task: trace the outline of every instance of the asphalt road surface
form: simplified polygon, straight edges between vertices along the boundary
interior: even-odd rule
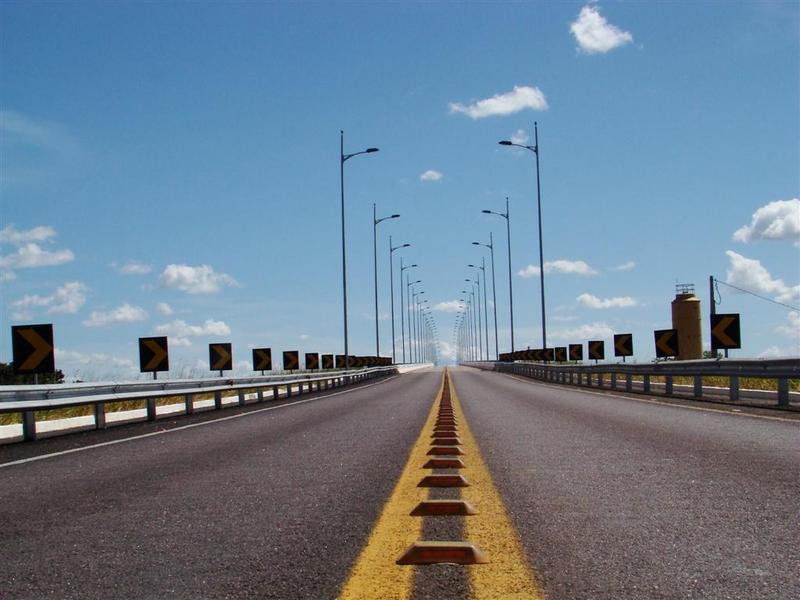
[[[205,416],[205,425],[98,447],[89,445],[135,435],[136,428],[128,428],[0,449],[0,556],[4,571],[0,584],[1,598],[246,598],[323,599],[337,597],[396,484],[428,418],[441,382],[441,369],[407,374],[353,389],[308,396],[281,406],[261,405],[215,423],[207,419],[229,416],[228,411]],[[769,418],[644,402],[619,395],[552,386],[471,369],[451,369],[452,381],[472,433],[520,539],[528,561],[547,598],[792,598],[800,597],[800,424],[787,417]],[[450,569],[453,588],[418,575],[414,598],[464,598],[467,583]],[[87,449],[7,466],[10,461],[65,449]]]

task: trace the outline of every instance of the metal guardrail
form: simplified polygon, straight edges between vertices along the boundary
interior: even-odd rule
[[[106,404],[110,402],[133,401],[146,401],[146,421],[154,421],[158,418],[157,401],[165,398],[182,397],[185,405],[185,414],[193,414],[195,397],[202,394],[214,394],[214,409],[223,409],[223,397],[235,392],[238,396],[238,407],[248,403],[247,395],[255,393],[257,402],[291,397],[295,395],[341,387],[397,373],[397,366],[344,371],[333,371],[316,375],[306,374],[244,378],[227,378],[141,382],[113,384],[60,384],[25,386],[0,386],[0,413],[22,413],[23,440],[30,441],[37,440],[36,421],[35,416],[38,411],[89,405],[94,407],[95,429],[106,429]]]
[[[673,396],[679,386],[674,383],[675,376],[689,377],[693,378],[690,397],[700,399],[704,398],[704,390],[709,391],[708,385],[704,388],[703,377],[711,376],[728,377],[727,399],[734,402],[741,400],[740,380],[745,377],[773,379],[778,383],[776,392],[766,392],[775,398],[779,407],[788,407],[790,403],[789,379],[800,379],[800,359],[767,359],[761,360],[710,359],[687,361],[667,361],[658,363],[636,364],[559,365],[540,363],[518,362],[466,362],[461,364],[489,370],[511,373],[553,383],[602,388],[649,394],[662,390],[664,395]],[[663,384],[652,382],[654,377],[664,378]],[[619,387],[620,379],[624,380],[624,387]]]

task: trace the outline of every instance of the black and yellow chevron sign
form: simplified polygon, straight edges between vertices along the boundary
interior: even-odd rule
[[[588,341],[588,348],[589,358],[595,360],[604,360],[604,341],[600,340]]]
[[[210,370],[217,371],[232,370],[232,347],[231,343],[213,343],[209,345],[209,354]]]
[[[555,347],[555,362],[565,362],[567,359],[567,347]]]
[[[335,358],[335,368],[339,369],[340,368],[345,368],[346,364],[346,356],[344,355],[336,355]]]
[[[656,352],[656,356],[660,358],[675,356],[679,354],[678,334],[676,329],[668,329],[666,330],[658,330],[654,331],[655,344]]]
[[[149,337],[139,338],[140,372],[144,373],[149,372],[164,372],[169,370],[168,339],[165,337]]]
[[[625,334],[614,334],[614,346],[615,356],[633,356],[633,347],[632,334],[627,333]]]
[[[291,371],[292,370],[299,370],[299,351],[283,351],[283,369]]]
[[[320,368],[319,353],[305,353],[305,366],[306,370],[317,370]]]
[[[578,361],[583,360],[583,344],[569,344],[569,359],[573,361]]]
[[[271,348],[256,348],[252,350],[253,360],[253,370],[262,371],[272,370],[272,361]]]
[[[322,369],[334,369],[334,355],[330,354],[323,354],[321,358],[322,364]]]
[[[711,346],[712,350],[725,349],[737,349],[741,348],[740,318],[740,314],[715,314],[711,316]]]
[[[36,374],[51,373],[55,371],[53,328],[52,324],[37,324],[31,325],[11,326],[12,336],[13,368],[14,374]]]

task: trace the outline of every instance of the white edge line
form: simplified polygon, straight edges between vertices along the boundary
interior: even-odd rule
[[[5,463],[0,463],[0,468],[23,464],[89,450],[147,438],[214,424],[230,420],[253,415],[268,411],[280,409],[320,400],[385,383],[400,376],[394,375],[380,381],[369,384],[324,395],[275,406],[272,406],[202,422],[190,424],[169,429],[91,445],[42,455]]]
[[[535,379],[525,378],[512,374],[498,372],[501,374],[525,383],[534,383],[555,389],[563,389],[567,388],[593,395],[634,401],[647,404],[664,405],[679,408],[704,412],[710,412],[740,417],[747,417],[759,419],[795,423],[800,422],[796,419],[764,415],[759,415],[743,412],[736,412],[708,407],[701,407],[691,406],[655,399],[640,398],[620,395],[610,392],[603,392],[587,389],[581,386],[561,386],[554,384],[540,381]]]

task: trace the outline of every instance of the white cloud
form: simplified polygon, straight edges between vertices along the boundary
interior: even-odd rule
[[[439,358],[447,360],[455,360],[457,356],[457,347],[445,341],[440,341],[438,350]]]
[[[145,320],[149,316],[144,309],[125,303],[117,308],[107,312],[97,311],[92,311],[88,320],[83,321],[83,324],[88,327],[100,327],[115,323],[127,323]]]
[[[787,323],[779,326],[775,329],[776,332],[800,343],[800,313],[792,310],[787,316]]]
[[[310,339],[311,336],[307,334],[302,334],[299,336],[301,340],[305,341],[309,339]]]
[[[419,176],[420,181],[426,182],[431,181],[438,181],[443,178],[443,174],[435,170],[427,170]]]
[[[570,24],[570,29],[576,40],[580,50],[587,54],[604,53],[633,41],[633,37],[631,33],[622,30],[611,24],[601,15],[596,7],[587,4],[581,10],[576,21]]]
[[[52,252],[45,250],[35,243],[31,242],[19,247],[14,253],[0,257],[0,268],[5,269],[38,268],[36,267],[55,266],[71,262],[74,258],[74,254],[69,249],[59,250]]]
[[[176,289],[192,294],[207,294],[219,292],[222,286],[237,286],[238,284],[234,278],[224,273],[217,273],[208,265],[195,266],[171,264],[165,268],[159,279],[160,285],[165,288]]]
[[[460,312],[462,304],[458,300],[454,300],[450,301],[439,302],[432,307],[432,310],[436,311],[454,313]]]
[[[34,307],[47,307],[47,314],[73,314],[77,312],[85,302],[88,289],[83,283],[75,281],[76,282],[69,282],[56,289],[52,295],[47,296],[31,295],[27,295],[11,304],[12,308],[19,308],[26,309]]]
[[[633,261],[628,261],[624,263],[615,267],[614,268],[615,271],[629,271],[633,270],[636,266],[636,263]]]
[[[201,325],[191,325],[180,319],[177,319],[172,322],[160,325],[155,328],[156,333],[169,336],[170,338],[170,343],[179,346],[191,346],[191,341],[187,338],[192,337],[226,336],[231,333],[229,326],[225,323],[221,321],[207,320]]]
[[[759,354],[757,358],[795,358],[800,350],[800,343],[793,349],[784,348],[774,345],[766,349]]]
[[[761,264],[759,260],[747,258],[732,251],[725,251],[730,260],[730,266],[727,271],[727,283],[752,292],[773,296],[778,302],[793,302],[800,301],[800,285],[790,287],[780,279],[773,279],[769,272]]]
[[[577,297],[577,301],[581,304],[589,308],[598,309],[621,308],[637,306],[638,304],[637,300],[629,296],[621,297],[615,297],[604,299],[602,299],[588,293],[584,293]]]
[[[163,302],[159,302],[156,306],[156,310],[163,316],[168,316],[173,315],[174,311],[171,306],[167,303]]]
[[[586,276],[595,275],[598,273],[593,269],[584,261],[572,261],[560,259],[553,261],[546,261],[544,264],[544,270],[545,274],[554,274],[558,273],[565,274],[574,274]],[[529,265],[524,269],[520,270],[517,274],[524,278],[528,278],[540,275],[539,267],[535,265]]]
[[[578,343],[584,340],[595,339],[606,339],[613,338],[614,332],[613,328],[608,324],[604,322],[593,322],[593,323],[567,328],[559,328],[554,330],[548,337],[548,343],[550,344],[555,341],[563,343]]]
[[[6,282],[15,280],[17,278],[16,274],[12,271],[8,270],[10,271],[0,271],[0,282]]]
[[[460,103],[449,103],[449,109],[451,113],[463,113],[473,119],[486,118],[484,117],[510,115],[526,109],[530,109],[542,111],[548,108],[544,94],[539,88],[527,86],[514,86],[512,91],[495,95],[490,98],[480,100],[468,105]]]
[[[511,135],[510,140],[512,143],[522,145],[528,145],[529,137],[525,130],[521,129],[518,129]]]
[[[762,207],[758,208],[752,216],[751,224],[740,228],[733,235],[733,240],[745,243],[756,240],[785,240],[792,241],[796,246],[800,246],[800,199],[795,199],[773,201]]]
[[[115,268],[122,274],[131,275],[144,275],[149,273],[153,270],[151,266],[137,261],[129,261],[123,265],[119,266],[115,264],[111,265]]]
[[[28,230],[19,231],[12,224],[0,230],[0,243],[9,243],[17,246],[31,242],[42,242],[57,235],[55,230],[49,226],[38,226]]]

